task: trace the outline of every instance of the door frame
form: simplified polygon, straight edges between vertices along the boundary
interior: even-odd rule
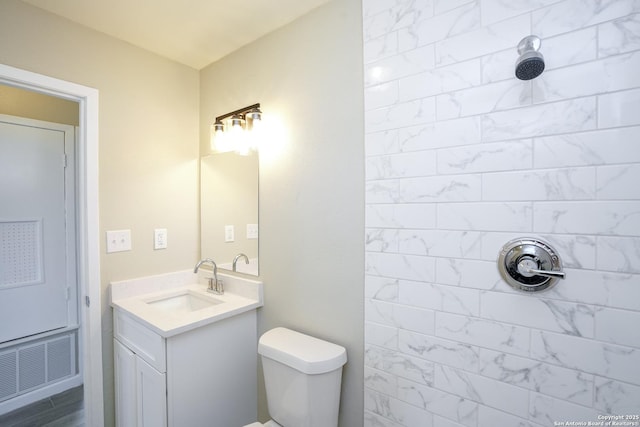
[[[79,106],[79,126],[77,150],[77,197],[78,215],[76,219],[77,237],[77,260],[80,301],[79,308],[81,362],[84,368],[85,424],[93,426],[104,426],[104,418],[102,351],[100,253],[98,194],[98,90],[85,86],[5,65],[0,63],[0,83],[78,102]]]

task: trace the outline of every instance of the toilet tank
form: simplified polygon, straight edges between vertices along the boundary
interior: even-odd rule
[[[259,341],[258,350],[262,360],[269,413],[272,419],[284,427],[336,427],[338,423],[342,369],[347,360],[346,351],[344,347],[285,328],[275,328],[263,334]]]

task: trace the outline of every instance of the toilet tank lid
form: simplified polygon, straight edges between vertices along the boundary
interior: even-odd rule
[[[343,366],[347,360],[346,349],[341,346],[282,327],[278,327],[264,333],[259,340],[258,350],[259,354],[289,366],[306,374],[320,374],[335,370]]]

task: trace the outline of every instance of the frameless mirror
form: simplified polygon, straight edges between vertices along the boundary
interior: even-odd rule
[[[259,275],[258,204],[258,166],[258,154],[254,152],[248,155],[240,155],[234,152],[212,154],[201,158],[201,183],[200,188],[201,210],[201,258],[212,258],[220,269],[232,270],[235,258],[237,272],[254,275]],[[247,257],[238,257],[241,253]]]

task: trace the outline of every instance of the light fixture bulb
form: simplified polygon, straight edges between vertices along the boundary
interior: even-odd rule
[[[216,119],[215,124],[211,125],[210,132],[210,144],[211,150],[216,151],[225,151],[224,142],[224,124],[218,119]]]

